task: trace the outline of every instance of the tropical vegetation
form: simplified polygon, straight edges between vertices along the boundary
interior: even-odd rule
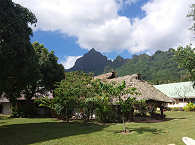
[[[45,46],[36,42],[32,44],[30,41],[30,38],[33,34],[30,25],[36,26],[37,19],[33,13],[20,5],[15,3],[10,0],[3,0],[1,2],[0,15],[1,13],[0,22],[1,20],[0,29],[0,64],[1,68],[0,75],[0,96],[3,94],[9,100],[12,105],[12,111],[14,116],[18,114],[18,110],[24,110],[23,114],[29,114],[33,112],[31,104],[32,104],[32,97],[34,97],[38,94],[43,95],[47,92],[52,92],[55,88],[55,83],[61,81],[64,77],[64,67],[57,63],[58,58],[55,56],[53,51],[49,52],[47,48],[43,48]],[[27,104],[25,109],[16,108],[17,98],[25,97]]]

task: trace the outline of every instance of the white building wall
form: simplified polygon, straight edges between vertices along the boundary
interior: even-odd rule
[[[0,113],[5,114],[11,114],[11,104],[8,102],[0,104],[2,105],[2,112]]]
[[[169,103],[167,107],[173,108],[174,107],[182,107],[182,108],[187,105],[187,102],[181,102],[173,104],[171,103],[172,104]]]

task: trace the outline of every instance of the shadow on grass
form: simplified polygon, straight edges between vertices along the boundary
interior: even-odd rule
[[[20,124],[16,124],[0,126],[0,144],[3,145],[25,145],[35,143],[52,140],[53,139],[58,139],[64,137],[75,136],[73,135],[88,134],[94,132],[99,131],[108,126],[109,125],[100,125],[92,123],[87,123],[89,124],[84,123],[74,122],[70,123],[60,122],[46,122],[42,123],[32,123]]]
[[[142,134],[148,132],[154,134],[162,134],[166,132],[164,132],[160,129],[153,128],[147,127],[132,128],[128,128],[127,126],[126,130],[127,129],[129,133],[135,133],[135,132],[139,134]],[[122,129],[121,131],[116,131],[113,133],[121,133]]]
[[[178,120],[187,119],[183,117],[179,118],[180,117],[176,118],[165,118],[164,121],[177,120]]]
[[[133,122],[140,123],[156,123],[168,121],[175,120],[187,119],[185,118],[166,118],[161,120],[157,119],[153,119],[149,118],[150,119],[142,120],[136,120]]]
[[[160,129],[153,128],[147,127],[141,127],[139,128],[126,128],[131,132],[135,132],[139,134],[142,134],[146,132],[149,132],[153,134],[159,134],[166,133],[164,132]]]

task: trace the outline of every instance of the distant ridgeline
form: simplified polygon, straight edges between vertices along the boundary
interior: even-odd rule
[[[122,58],[121,56],[117,56],[115,60],[112,61],[107,59],[107,57],[98,52],[93,48],[88,53],[84,54],[84,56],[78,59],[77,60],[75,64],[71,69],[66,70],[64,70],[68,72],[73,71],[77,71],[92,72],[96,75],[98,75],[104,73],[113,71],[117,72],[117,75],[120,76],[129,75],[133,74],[138,73],[142,74],[143,79],[144,79],[154,84],[158,84],[176,82],[185,81],[189,80],[189,76],[185,71],[178,68],[176,63],[174,59],[174,50],[172,49],[167,50],[169,51],[158,51],[154,54],[152,56],[146,55],[148,54],[135,55],[131,58],[127,59]]]

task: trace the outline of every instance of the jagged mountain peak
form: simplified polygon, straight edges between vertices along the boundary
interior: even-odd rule
[[[106,56],[102,55],[101,53],[97,51],[93,48],[85,54],[75,62],[75,65],[70,69],[66,71],[77,71],[92,72],[96,75],[100,74],[104,72],[104,68],[107,64],[108,61]]]

